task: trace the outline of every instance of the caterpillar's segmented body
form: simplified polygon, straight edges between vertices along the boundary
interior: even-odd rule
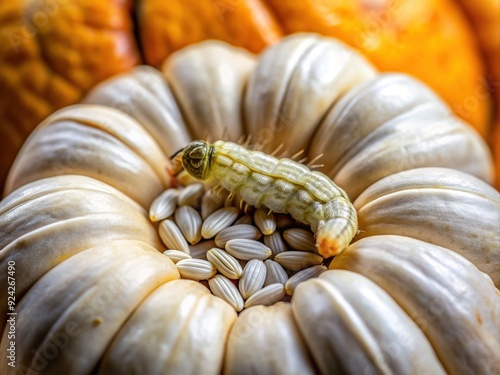
[[[312,171],[304,165],[289,159],[279,159],[259,151],[251,151],[242,146],[232,142],[218,141],[212,144],[204,141],[193,141],[183,151],[179,157],[183,168],[194,177],[200,180],[214,179],[233,194],[238,194],[245,202],[256,207],[264,206],[277,213],[287,213],[297,220],[311,226],[312,231],[316,234],[319,254],[326,258],[340,253],[347,247],[357,231],[357,215],[345,192],[325,175],[316,171]]]

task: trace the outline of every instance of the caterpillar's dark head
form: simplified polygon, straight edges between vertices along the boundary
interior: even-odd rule
[[[174,159],[174,163],[181,164],[177,166],[177,173],[181,171],[181,165],[190,175],[199,180],[206,180],[209,176],[210,167],[213,150],[213,146],[207,142],[199,140],[190,143],[183,149],[177,152],[171,159]]]

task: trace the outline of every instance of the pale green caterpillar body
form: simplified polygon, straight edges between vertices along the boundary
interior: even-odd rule
[[[321,172],[311,171],[307,166],[286,158],[280,159],[262,152],[250,150],[236,143],[221,141],[217,141],[212,144],[204,141],[193,141],[184,148],[177,158],[178,164],[196,179],[205,180],[212,178],[230,192],[238,195],[247,203],[258,208],[263,206],[274,212],[290,214],[294,219],[311,226],[311,230],[316,234],[318,253],[326,258],[336,255],[345,250],[357,231],[357,216],[356,211],[343,190]]]

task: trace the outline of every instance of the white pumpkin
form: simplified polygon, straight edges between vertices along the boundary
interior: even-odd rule
[[[15,261],[18,322],[16,348],[18,367],[10,367],[6,356],[0,357],[0,373],[126,374],[131,373],[219,374],[306,373],[498,374],[500,370],[500,294],[493,284],[500,285],[499,193],[488,185],[492,177],[492,163],[486,143],[466,124],[456,119],[434,94],[412,78],[397,74],[378,75],[364,58],[337,41],[309,34],[289,36],[257,57],[219,42],[205,42],[179,51],[163,64],[164,74],[143,66],[98,85],[81,104],[64,109],[47,118],[28,139],[10,171],[4,200],[0,202],[0,278],[5,284],[9,262]],[[322,153],[323,171],[346,191],[358,211],[359,234],[345,252],[331,261],[330,270],[297,286],[290,302],[246,308],[238,317],[231,306],[192,281],[180,280],[174,264],[157,250],[164,250],[145,211],[158,194],[175,182],[169,174],[169,156],[194,137],[235,139],[250,133],[267,152],[284,143],[290,154],[303,148],[310,159]],[[5,333],[0,344],[4,354],[10,344]],[[1,295],[1,306],[6,317],[7,296]],[[96,302],[106,295],[104,308]]]

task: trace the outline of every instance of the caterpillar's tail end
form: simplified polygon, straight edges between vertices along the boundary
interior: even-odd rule
[[[347,246],[339,244],[337,240],[333,238],[318,238],[318,251],[321,256],[325,258],[330,258],[330,257],[338,255],[344,251],[347,247]]]
[[[334,219],[336,220],[327,221],[318,228],[317,239],[318,253],[325,258],[329,258],[340,254],[348,247],[357,230],[357,225],[353,225],[353,223],[345,219]]]

